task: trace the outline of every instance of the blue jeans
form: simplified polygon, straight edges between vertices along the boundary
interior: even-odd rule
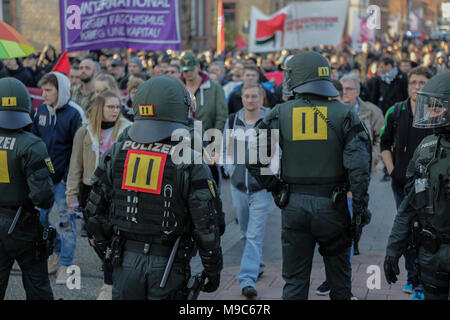
[[[240,239],[244,249],[241,262],[240,270],[238,277],[241,289],[247,286],[254,286],[260,272],[264,271],[265,265],[262,258],[262,248],[267,219],[272,207],[273,200],[271,194],[264,189],[257,192],[247,194],[231,186],[231,192],[233,204],[239,224],[241,233]]]
[[[76,246],[76,214],[70,214],[66,202],[66,185],[60,182],[54,185],[54,194],[55,202],[58,208],[59,222],[59,234],[58,231],[54,243],[54,253],[60,254],[60,266],[68,266],[72,265]],[[52,208],[47,209],[40,209],[40,220],[44,228],[46,228],[51,225],[48,218]],[[62,224],[66,224],[70,223],[69,227]]]
[[[350,215],[350,220],[351,220],[353,216],[352,199],[353,198],[347,197],[348,208]],[[352,244],[350,252],[350,264],[352,264],[353,257],[354,253],[354,245]]]

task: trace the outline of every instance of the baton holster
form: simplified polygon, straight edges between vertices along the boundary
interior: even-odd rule
[[[54,240],[56,236],[56,229],[50,226],[46,228],[42,229],[42,234],[39,240],[35,242],[35,260],[37,261],[41,261],[45,260],[53,253],[54,245]]]
[[[114,266],[120,266],[122,262],[123,250],[125,240],[118,235],[113,237],[111,244],[111,264]]]

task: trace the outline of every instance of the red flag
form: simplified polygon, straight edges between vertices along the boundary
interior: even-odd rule
[[[224,25],[224,19],[223,4],[223,0],[219,0],[218,3],[217,25],[217,52],[221,52],[225,50],[225,46]]]
[[[269,72],[264,74],[268,80],[274,79],[275,84],[278,85],[282,83],[283,81],[283,72],[279,71],[274,71],[276,72]]]
[[[243,40],[241,36],[238,36],[237,40],[236,38],[236,45],[241,49],[245,47],[247,47],[247,45],[244,40]]]
[[[69,59],[67,53],[67,51],[63,51],[65,52],[62,54],[54,68],[53,67],[52,72],[59,72],[63,73],[67,76],[69,77],[70,73],[70,69],[71,67]]]
[[[256,41],[257,44],[262,44],[271,41],[275,41],[275,34],[278,30],[284,32],[284,23],[287,16],[285,13],[282,13],[269,20],[257,20]]]
[[[420,39],[423,43],[425,41],[426,37],[425,31],[424,33],[423,31],[420,37]]]

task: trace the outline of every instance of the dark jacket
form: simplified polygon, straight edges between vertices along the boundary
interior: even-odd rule
[[[374,80],[374,84],[373,88],[370,92],[370,101],[379,107],[385,116],[387,110],[396,103],[402,101],[406,100],[408,97],[408,82],[407,75],[398,70],[398,73],[395,79],[389,84],[381,80],[380,76],[376,76]]]
[[[25,67],[29,72],[32,78],[32,83],[31,81],[30,87],[32,87],[37,88],[39,80],[43,77],[43,74],[41,68],[36,66],[36,69],[34,70],[30,67]]]
[[[15,78],[20,81],[27,87],[32,87],[34,83],[33,78],[31,74],[28,69],[24,67],[20,61],[17,62],[19,67],[17,70],[11,70],[9,69],[5,66],[1,76],[5,77],[11,77]]]
[[[129,78],[129,76],[127,73],[125,76],[118,80],[117,79],[118,85],[120,90],[127,90],[127,86]]]
[[[380,148],[381,152],[388,150],[392,152],[394,168],[391,174],[392,180],[392,187],[395,192],[402,193],[406,182],[406,170],[416,148],[425,137],[433,133],[433,129],[420,129],[412,127],[413,121],[413,116],[409,97],[407,100],[400,102],[388,109],[386,113],[385,122],[384,126],[381,130],[381,137]]]
[[[44,103],[38,107],[33,121],[32,132],[43,140],[45,144],[54,167],[55,172],[52,176],[52,179],[55,184],[62,180],[67,181],[67,178],[72,150],[73,141],[76,132],[84,120],[84,113],[81,107],[70,100],[70,80],[65,76],[58,73],[53,73],[57,76],[59,89],[58,92],[59,95],[57,105],[53,108]]]

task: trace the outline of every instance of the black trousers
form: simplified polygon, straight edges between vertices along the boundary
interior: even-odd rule
[[[9,280],[10,272],[15,260],[19,264],[22,274],[22,280],[26,295],[26,300],[53,300],[53,295],[48,275],[47,260],[35,261],[35,242],[25,240],[29,235],[21,231],[19,223],[12,235],[7,235],[7,230],[0,226],[0,300],[4,299]],[[0,225],[9,227],[11,220],[4,217],[0,217]]]

